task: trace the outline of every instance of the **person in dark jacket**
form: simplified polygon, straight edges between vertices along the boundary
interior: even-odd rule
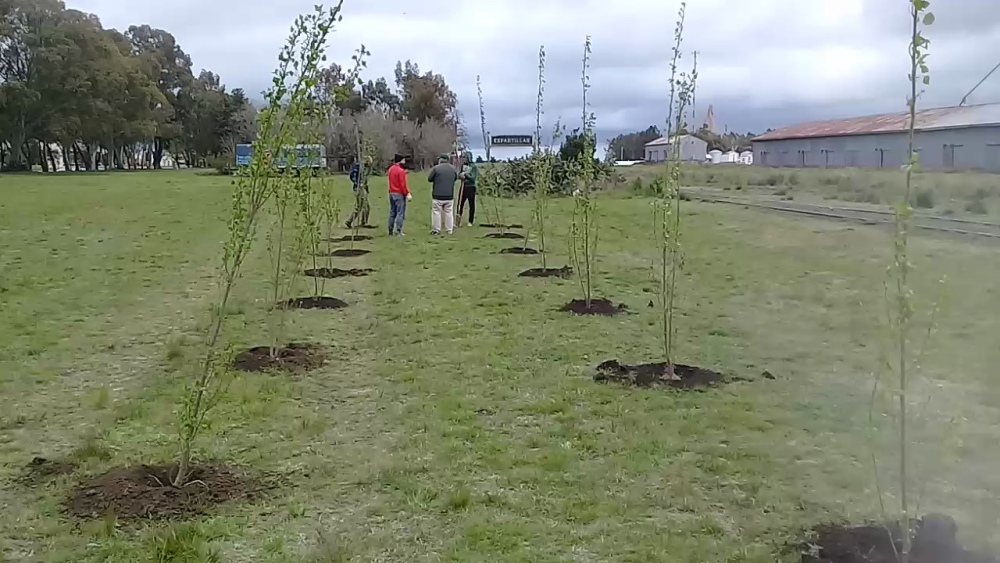
[[[442,217],[447,234],[453,234],[454,226],[454,188],[460,174],[450,162],[451,156],[447,154],[442,154],[437,165],[432,168],[427,179],[432,185],[432,235],[440,234],[442,226]]]
[[[457,222],[460,227],[466,202],[469,206],[469,213],[468,226],[474,226],[474,221],[476,209],[476,195],[479,172],[478,166],[473,162],[472,152],[465,152],[463,156],[463,165],[460,177],[462,181],[462,186],[458,209],[458,217]]]
[[[372,161],[370,157],[365,157],[364,161],[364,165],[357,161],[352,165],[349,176],[352,182],[356,198],[354,210],[346,222],[346,228],[351,229],[356,221],[360,221],[360,225],[365,227],[369,226],[369,215],[370,211],[368,179],[371,169],[371,165]]]

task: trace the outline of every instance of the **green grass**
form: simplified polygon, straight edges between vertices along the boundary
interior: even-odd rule
[[[237,380],[198,447],[198,457],[223,459],[277,474],[288,484],[260,503],[229,505],[190,523],[129,526],[109,520],[79,524],[60,514],[60,503],[76,481],[117,465],[169,461],[175,453],[175,406],[209,312],[230,190],[229,178],[168,173],[10,177],[0,186],[0,339],[0,507],[0,554],[12,561],[79,562],[188,561],[262,562],[337,561],[795,561],[782,547],[818,522],[876,518],[869,443],[886,444],[887,435],[868,436],[868,396],[880,356],[882,283],[890,242],[885,231],[695,203],[686,205],[678,358],[756,380],[702,393],[673,393],[595,385],[590,369],[605,358],[636,362],[660,359],[650,264],[649,200],[618,195],[602,198],[597,294],[626,303],[636,314],[611,319],[571,317],[554,311],[580,291],[575,281],[521,280],[515,275],[539,260],[495,253],[518,242],[483,239],[484,229],[460,229],[453,238],[430,238],[427,190],[416,174],[405,239],[388,239],[378,230],[369,257],[337,260],[335,267],[376,267],[375,276],[327,282],[327,293],[352,303],[346,311],[293,313],[289,335],[329,345],[330,361],[318,372],[303,376],[246,375]],[[996,504],[1000,394],[992,381],[998,326],[995,247],[919,236],[913,242],[919,305],[941,305],[915,400],[923,405],[914,462],[928,491],[922,507],[956,515],[967,544],[1000,548]],[[239,345],[265,344],[266,262],[262,243],[237,291],[226,339]],[[31,489],[12,482],[35,455],[79,461],[79,471]],[[549,267],[564,265],[570,200],[553,204]],[[384,183],[373,186],[373,223],[385,226]],[[509,203],[509,222],[528,222],[530,202]],[[344,210],[353,198],[343,179]],[[757,380],[765,369],[778,379]]]
[[[685,186],[719,189],[738,195],[766,199],[792,199],[803,202],[880,208],[886,210],[902,196],[903,176],[896,170],[854,169],[782,168],[736,165],[700,165],[683,167],[681,180]],[[972,172],[918,172],[914,177],[915,198],[912,203],[920,214],[952,216],[980,221],[987,220],[1000,222],[1000,175]],[[625,180],[632,186],[637,178],[645,186],[664,171],[663,165],[621,168]]]

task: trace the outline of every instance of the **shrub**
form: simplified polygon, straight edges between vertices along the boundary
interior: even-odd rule
[[[234,172],[233,159],[230,155],[217,155],[208,158],[207,163],[209,167],[217,171],[221,175],[230,175]]]
[[[645,187],[640,177],[636,177],[632,183],[631,189],[633,193],[639,195],[643,194]]]
[[[975,199],[966,203],[965,210],[969,213],[977,215],[984,215],[988,214],[988,209],[983,199]]]
[[[917,191],[914,200],[914,207],[922,209],[931,209],[935,207],[935,198],[933,190],[925,188]]]

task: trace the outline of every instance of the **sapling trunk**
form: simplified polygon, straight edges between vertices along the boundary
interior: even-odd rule
[[[536,122],[532,168],[534,184],[535,208],[533,219],[538,232],[539,242],[539,252],[543,271],[547,269],[545,238],[545,223],[547,219],[547,199],[549,194],[551,182],[551,170],[548,159],[548,152],[541,149],[541,120],[543,112],[544,92],[545,80],[544,76],[546,52],[544,46],[540,46],[538,54],[538,85],[536,103]],[[527,247],[528,239],[526,234],[525,239],[525,248]]]
[[[898,402],[899,410],[899,484],[901,517],[900,528],[903,534],[903,544],[900,559],[901,563],[909,563],[912,539],[910,523],[910,512],[908,466],[907,406],[909,385],[907,365],[909,360],[907,348],[913,309],[909,280],[908,238],[913,212],[910,204],[914,170],[918,163],[914,145],[918,81],[929,84],[926,47],[929,41],[920,33],[920,24],[931,25],[934,19],[933,13],[927,12],[929,0],[911,0],[911,38],[909,50],[910,62],[908,108],[909,113],[908,134],[908,149],[909,161],[905,168],[905,187],[902,199],[897,205],[895,216],[896,227],[895,232],[893,267],[896,285],[896,330],[899,378]]]
[[[574,193],[575,204],[571,227],[571,257],[582,291],[586,308],[590,309],[593,299],[593,272],[597,245],[596,206],[592,192],[595,177],[593,157],[596,145],[594,134],[594,116],[589,112],[588,93],[590,88],[589,75],[591,48],[591,38],[587,35],[584,47],[582,75],[581,79],[583,95],[583,119],[581,151],[577,156],[575,177],[579,186]]]
[[[491,145],[487,125],[483,92],[481,81],[481,76],[477,75],[476,80],[480,117],[481,132],[485,146],[487,163],[480,175],[479,188],[485,198],[483,210],[487,217],[487,222],[493,223],[501,236],[506,232],[500,198],[501,194],[501,178],[491,159]],[[489,213],[492,207],[492,217]]]
[[[272,259],[271,285],[272,289],[271,302],[277,313],[269,316],[269,322],[271,330],[270,357],[276,358],[280,346],[287,307],[281,302],[283,283],[284,244],[288,206],[289,189],[286,169],[280,176],[275,196],[275,209],[277,217],[273,232],[270,238]]]

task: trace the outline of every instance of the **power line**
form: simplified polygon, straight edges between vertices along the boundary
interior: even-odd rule
[[[963,106],[966,105],[968,99],[975,91],[980,86],[995,72],[1000,68],[1000,62],[995,67],[982,78],[962,99],[959,106]]]

